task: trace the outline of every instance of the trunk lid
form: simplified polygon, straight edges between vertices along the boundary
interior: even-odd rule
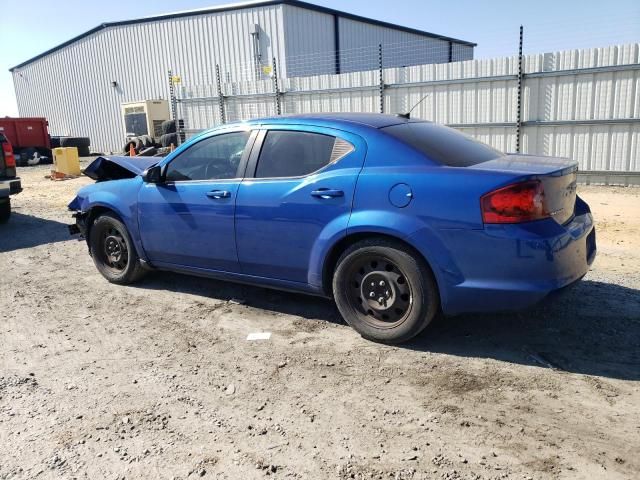
[[[472,169],[514,174],[513,182],[538,179],[542,184],[544,189],[544,197],[543,204],[547,212],[560,224],[564,224],[573,218],[576,198],[577,176],[578,167],[576,162],[570,159],[555,157],[549,157],[529,155],[506,155],[498,158],[468,167]]]

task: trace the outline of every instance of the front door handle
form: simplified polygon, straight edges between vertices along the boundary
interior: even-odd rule
[[[213,191],[209,191],[206,195],[211,198],[217,199],[230,198],[231,196],[231,192],[224,190],[214,190]]]
[[[321,188],[311,192],[311,195],[314,197],[325,199],[340,197],[344,197],[344,191],[340,190],[325,188]]]

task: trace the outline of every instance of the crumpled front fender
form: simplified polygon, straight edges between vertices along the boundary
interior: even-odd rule
[[[139,233],[139,228],[137,214],[137,198],[139,189],[142,184],[142,177],[137,177],[129,179],[102,182],[86,186],[79,190],[76,197],[68,204],[68,208],[76,213],[76,223],[79,218],[83,218],[93,210],[97,208],[105,209],[114,212],[122,221],[125,225],[140,257],[146,260]],[[77,216],[78,211],[81,216]]]

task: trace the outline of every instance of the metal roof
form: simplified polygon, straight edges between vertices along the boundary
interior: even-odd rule
[[[120,21],[108,22],[103,23],[79,35],[17,65],[8,70],[13,71],[61,49],[95,33],[110,27],[152,22],[199,15],[283,4],[320,12],[365,23],[438,39],[475,47],[476,43],[437,34],[361,16],[338,10],[298,0],[257,0],[197,9]]]

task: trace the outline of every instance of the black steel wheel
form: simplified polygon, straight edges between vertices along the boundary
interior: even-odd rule
[[[439,298],[433,274],[422,258],[412,250],[399,243],[384,239],[373,239],[357,243],[344,252],[338,261],[333,280],[333,293],[337,305],[346,322],[359,332],[364,338],[387,343],[399,343],[407,340],[420,333],[431,321],[439,308]]]
[[[102,236],[101,241],[102,248],[99,254],[104,264],[110,268],[117,272],[121,272],[126,269],[128,262],[128,251],[126,242],[122,233],[113,227],[104,229],[101,233]]]
[[[410,312],[412,305],[412,294],[410,286],[406,280],[406,276],[390,258],[377,254],[365,254],[353,259],[347,272],[350,290],[348,298],[353,310],[358,311],[365,321],[378,328],[392,328],[405,320]]]
[[[95,219],[90,228],[88,241],[92,257],[96,266],[102,275],[109,281],[113,283],[124,284],[132,283],[140,279],[144,273],[139,257],[124,224],[114,214],[106,213]]]

